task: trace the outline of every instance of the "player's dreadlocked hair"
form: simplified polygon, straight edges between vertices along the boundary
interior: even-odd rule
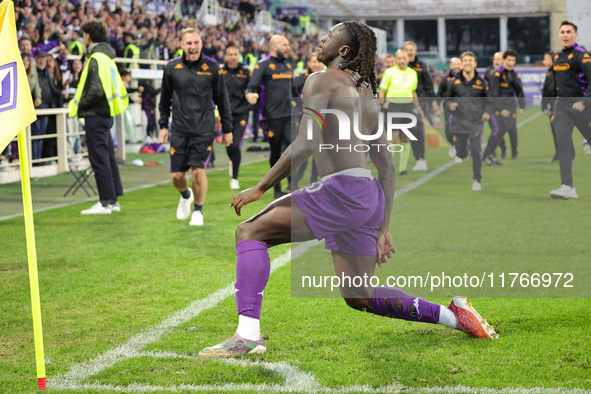
[[[343,24],[348,43],[351,49],[352,60],[343,65],[343,69],[348,69],[359,72],[360,77],[356,85],[361,88],[365,82],[371,86],[373,94],[377,94],[377,86],[375,70],[375,63],[377,48],[376,36],[373,31],[368,26],[357,21],[345,21]]]

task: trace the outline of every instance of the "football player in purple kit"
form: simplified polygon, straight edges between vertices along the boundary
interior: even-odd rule
[[[236,232],[237,272],[235,295],[239,316],[238,329],[232,337],[214,346],[200,350],[199,355],[224,357],[266,352],[266,347],[260,332],[260,314],[263,296],[270,271],[268,248],[279,244],[325,238],[325,248],[330,249],[336,276],[373,276],[376,263],[380,266],[393,256],[395,250],[389,227],[394,195],[395,170],[391,153],[386,149],[376,149],[376,145],[388,146],[385,132],[373,141],[375,147],[369,151],[369,155],[378,172],[378,179],[374,178],[368,168],[367,153],[344,150],[316,150],[317,144],[339,144],[339,124],[336,116],[326,116],[326,131],[313,123],[313,142],[307,139],[308,131],[306,125],[302,126],[296,139],[257,185],[236,195],[230,204],[239,216],[243,206],[258,200],[271,188],[312,155],[316,160],[321,181],[298,190],[273,202],[255,216],[240,224]],[[346,21],[335,26],[320,41],[317,58],[327,66],[326,70],[309,75],[303,90],[304,106],[311,110],[337,109],[347,114],[357,113],[361,134],[377,135],[379,116],[375,70],[376,37],[370,27],[355,21]],[[392,318],[446,325],[478,337],[495,337],[494,331],[462,297],[455,297],[448,308],[419,298],[393,287],[353,287],[341,286],[340,291],[348,306],[357,310]],[[351,133],[351,144],[363,141],[358,135]]]

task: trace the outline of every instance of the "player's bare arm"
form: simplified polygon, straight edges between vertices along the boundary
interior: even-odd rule
[[[297,138],[284,152],[277,163],[269,170],[258,184],[237,194],[233,199],[230,206],[234,208],[237,215],[241,217],[241,208],[245,205],[260,199],[266,191],[292,173],[292,165],[297,168],[312,155],[316,141],[310,141],[304,136],[307,132],[307,128],[302,124],[299,129]],[[323,108],[325,108],[328,103],[327,93],[330,91],[327,84],[332,78],[325,76],[323,79],[324,71],[310,76],[305,83],[303,92],[304,106],[318,111]],[[320,131],[319,125],[313,124],[313,135],[317,135]]]
[[[395,183],[396,177],[396,172],[392,156],[386,149],[373,149],[369,151],[370,157],[378,172],[378,180],[384,192],[385,201],[383,222],[378,230],[376,262],[380,267],[396,252],[391,234],[389,228],[394,196]],[[376,142],[376,144],[388,144],[387,138],[384,132]]]

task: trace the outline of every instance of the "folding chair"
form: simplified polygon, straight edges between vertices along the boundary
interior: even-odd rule
[[[86,188],[85,185],[96,195],[97,193],[88,180],[88,179],[93,173],[92,167],[88,166],[87,168],[81,169],[79,167],[69,164],[70,171],[75,179],[73,183],[63,196],[66,197],[71,191],[71,195],[74,195],[81,187],[84,191],[89,198],[91,195]]]

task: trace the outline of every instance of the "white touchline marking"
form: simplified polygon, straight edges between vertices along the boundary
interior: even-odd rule
[[[48,378],[48,388],[80,388],[81,382],[91,377],[123,360],[133,357],[137,357],[142,349],[149,344],[158,341],[164,334],[169,332],[179,325],[191,320],[204,311],[214,307],[234,293],[234,284],[232,283],[203,299],[194,301],[191,305],[184,309],[176,312],[162,322],[152,327],[146,329],[134,336],[127,342],[114,348],[100,355],[93,360],[75,365],[67,372],[54,378]],[[271,273],[291,261],[292,257],[296,259],[312,247],[318,245],[319,241],[314,240],[298,244],[290,249],[291,250],[276,258],[271,263]],[[451,166],[454,162],[449,162],[409,185],[402,188],[397,192],[394,199],[424,183]],[[215,386],[219,389],[226,386]]]
[[[158,341],[164,334],[169,332],[179,325],[189,321],[197,316],[202,312],[216,306],[225,299],[234,294],[234,283],[231,283],[203,299],[195,300],[186,308],[176,312],[162,322],[144,330],[134,336],[127,342],[112,349],[90,361],[75,365],[66,373],[57,377],[55,382],[50,378],[50,385],[64,382],[79,382],[87,379],[123,360],[132,357],[136,357],[141,349],[151,343]],[[292,256],[297,258],[312,246],[319,243],[319,241],[310,241],[298,245],[275,259],[271,263],[271,273],[291,261]]]
[[[96,196],[71,202],[34,210],[34,213],[37,213],[46,211],[70,206],[83,203],[94,201],[96,200]],[[164,180],[156,183],[144,185],[137,187],[128,189],[124,189],[124,193],[155,187],[161,185],[170,183],[170,180]],[[542,114],[542,112],[539,112],[534,115],[524,120],[517,124],[518,128],[530,122]],[[18,217],[23,216],[23,212],[16,214],[0,217],[0,221],[7,220]],[[209,169],[207,173],[221,171],[226,171],[225,167],[221,168]],[[241,164],[243,165],[258,163],[268,159],[263,159]],[[402,193],[403,188],[401,190],[396,192],[396,195],[403,195],[407,190]],[[438,170],[439,169],[434,170],[430,174]],[[444,170],[448,168],[447,166]],[[410,185],[405,186],[409,187]]]
[[[34,210],[33,213],[38,213],[55,209],[61,208],[93,201],[97,201],[97,196],[94,196],[86,198],[61,204],[54,205],[47,207]],[[151,184],[142,185],[137,187],[132,188],[124,189],[124,194],[129,193],[135,191],[147,189],[155,187],[166,184],[170,184],[172,180],[168,179],[168,180],[159,181]],[[0,217],[0,222],[2,221],[11,219],[23,216],[22,212],[14,214]],[[207,170],[207,174],[214,172],[217,172],[227,170],[224,166],[219,168],[216,168]],[[269,159],[261,159],[243,163],[240,165],[248,165],[266,161]]]
[[[323,387],[316,381],[311,373],[304,372],[284,362],[269,363],[239,359],[227,359],[219,361],[242,366],[259,365],[277,372],[286,378],[284,385],[270,384],[254,384],[174,385],[165,387],[140,384],[133,384],[126,386],[106,385],[98,383],[80,383],[125,359],[142,356],[163,357],[176,357],[195,358],[192,356],[169,352],[140,352],[144,347],[156,341],[179,325],[191,320],[204,311],[214,307],[234,293],[234,284],[232,283],[203,299],[196,300],[188,307],[175,313],[160,323],[142,331],[127,342],[112,349],[90,361],[75,365],[63,375],[48,378],[48,388],[53,389],[129,391],[138,392],[169,391],[173,392],[214,390],[219,391],[262,390],[285,392],[398,392],[433,392],[440,393],[475,391],[488,393],[499,392],[495,389],[481,388],[472,388],[464,386],[446,386],[414,389],[400,385],[390,385],[376,389],[369,386],[352,386],[336,388]],[[292,258],[296,258],[321,242],[314,240],[298,244],[285,253],[271,261],[271,273],[290,262]],[[394,198],[398,198],[438,175],[453,165],[451,161],[395,192]],[[535,393],[556,392],[556,389],[528,388],[513,388],[501,390],[505,393]],[[520,123],[531,121],[538,114]],[[574,389],[577,393],[582,391]]]

